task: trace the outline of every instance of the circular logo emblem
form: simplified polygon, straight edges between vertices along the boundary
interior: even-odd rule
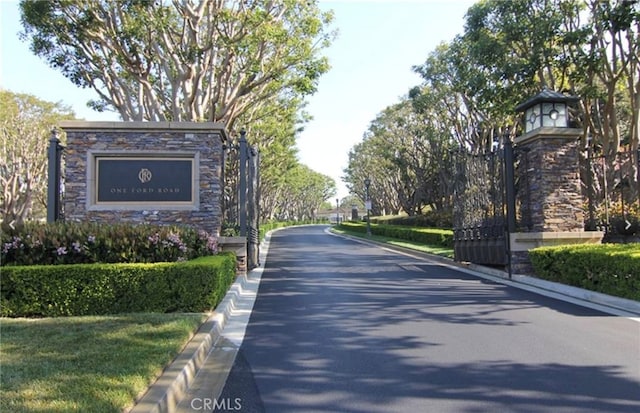
[[[152,178],[152,174],[151,171],[145,168],[142,168],[139,172],[138,177],[141,182],[142,183],[146,183],[150,182]]]

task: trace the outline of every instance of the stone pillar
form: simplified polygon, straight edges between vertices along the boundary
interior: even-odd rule
[[[602,232],[584,231],[584,214],[579,171],[579,139],[582,129],[566,128],[542,127],[516,138],[514,144],[521,157],[516,173],[519,184],[517,198],[520,220],[520,226],[515,233],[510,234],[511,261],[513,273],[532,273],[532,269],[528,256],[528,250],[539,246],[584,243],[600,243],[603,236]]]
[[[515,145],[526,158],[527,171],[521,168],[518,172],[523,189],[529,196],[529,202],[520,202],[520,215],[525,217],[529,227],[527,232],[576,232],[584,230],[583,200],[581,194],[579,168],[578,139],[582,131],[578,129],[554,128],[541,128],[515,139]]]

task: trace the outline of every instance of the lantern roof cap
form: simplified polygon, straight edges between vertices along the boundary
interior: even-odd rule
[[[515,112],[523,112],[527,109],[537,104],[542,102],[557,103],[573,103],[579,101],[579,98],[575,96],[568,96],[558,92],[549,89],[545,87],[541,92],[515,107]]]

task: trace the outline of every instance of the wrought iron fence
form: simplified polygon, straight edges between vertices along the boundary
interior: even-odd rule
[[[622,151],[611,156],[588,154],[581,163],[581,172],[583,195],[585,202],[585,230],[601,230],[606,232],[608,241],[616,237],[640,237],[640,151]]]
[[[455,164],[454,195],[454,212],[453,216],[454,230],[454,252],[456,260],[493,265],[507,265],[506,244],[506,201],[504,159],[504,152],[500,150],[483,154],[473,154],[460,151],[454,154]]]

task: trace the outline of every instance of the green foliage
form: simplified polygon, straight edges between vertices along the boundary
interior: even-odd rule
[[[640,204],[634,202],[632,203],[627,202],[626,205],[618,200],[616,201],[610,202],[607,209],[603,203],[595,212],[599,222],[605,222],[609,221],[612,229],[615,234],[629,235],[640,234]],[[584,215],[588,216],[588,211],[586,211]],[[631,225],[627,228],[627,222]]]
[[[414,227],[435,228],[450,229],[453,227],[452,216],[452,211],[430,211],[422,215],[406,216],[384,216],[371,218],[371,222],[374,223]]]
[[[177,263],[133,264],[89,264],[42,266],[11,266],[2,268],[2,283],[0,287],[0,315],[12,317],[45,317],[111,314],[133,312],[203,312],[215,307],[224,296],[235,277],[235,256],[226,253],[213,257],[205,257],[194,261]]]
[[[443,116],[435,116],[431,113],[417,110],[414,101],[405,98],[399,103],[388,107],[371,122],[362,142],[355,146],[349,153],[349,162],[343,178],[351,192],[358,195],[363,200],[367,197],[366,178],[370,179],[369,195],[372,200],[372,213],[377,215],[384,212],[394,214],[403,211],[410,215],[418,214],[427,206],[437,209],[451,209],[451,174],[443,172],[452,147],[447,134],[441,130]]]
[[[289,221],[271,221],[260,225],[259,230],[259,236],[261,240],[264,239],[265,234],[270,231],[275,229],[288,227],[302,225],[306,225],[322,223],[322,222],[326,223],[329,222],[325,219],[323,220],[311,220]]]
[[[349,154],[349,163],[343,178],[351,192],[365,200],[364,178],[370,178],[374,214],[404,211],[410,215],[417,214],[424,203],[443,210],[453,204],[453,174],[450,150],[460,149],[475,154],[485,153],[503,145],[507,139],[512,140],[522,132],[522,121],[514,110],[517,105],[545,88],[580,97],[581,103],[570,111],[570,125],[583,129],[582,144],[611,157],[625,145],[635,151],[639,146],[640,130],[637,126],[640,114],[638,82],[640,74],[637,57],[640,53],[640,11],[637,1],[521,0],[483,0],[471,5],[465,16],[464,31],[450,42],[439,45],[421,65],[413,68],[423,79],[423,83],[415,87],[399,103],[389,105],[372,122],[361,143],[355,145]],[[637,183],[635,172],[630,172],[631,188],[635,188]],[[621,171],[608,165],[610,175]]]
[[[257,110],[262,103],[286,96],[296,98],[311,94],[316,90],[319,77],[328,70],[327,58],[319,53],[329,45],[335,34],[326,30],[332,19],[331,13],[322,12],[315,1],[248,1],[201,2],[197,6],[191,2],[145,1],[116,2],[97,0],[84,0],[81,7],[74,1],[24,1],[20,2],[23,39],[30,41],[31,50],[78,86],[94,88],[101,99],[92,103],[96,109],[113,108],[126,120],[202,121],[206,119],[225,123],[230,131],[237,117]]]
[[[240,227],[238,224],[229,222],[225,222],[222,226],[221,231],[221,236],[226,237],[230,237],[239,236],[240,232]]]
[[[330,177],[314,171],[302,164],[298,164],[283,174],[284,176],[284,185],[286,189],[282,191],[282,195],[275,213],[277,218],[284,219],[310,220],[314,218],[316,212],[321,206],[325,200],[334,196],[336,192],[336,188],[335,181]]]
[[[640,301],[640,243],[626,244],[577,245],[537,248],[529,251],[529,256],[533,265],[536,275],[541,278],[594,291]]]
[[[442,229],[405,227],[394,225],[385,225],[371,223],[370,228],[372,234],[382,236],[432,245],[436,245],[449,248],[453,247],[453,231]],[[337,226],[341,229],[354,232],[362,233],[366,233],[367,229],[366,223],[345,222]]]
[[[101,263],[171,262],[191,259],[197,257],[217,253],[217,239],[204,231],[199,231],[189,227],[119,224],[110,225],[90,223],[59,223],[46,224],[31,223],[13,232],[3,232],[0,237],[1,243],[1,265],[37,265],[58,264]]]
[[[73,119],[74,115],[70,108],[58,103],[45,102],[32,95],[16,93],[0,89],[0,226],[4,229],[11,226],[18,227],[28,220],[45,218],[46,214],[47,160],[47,149],[52,130],[62,119]],[[59,137],[64,141],[64,136]]]

